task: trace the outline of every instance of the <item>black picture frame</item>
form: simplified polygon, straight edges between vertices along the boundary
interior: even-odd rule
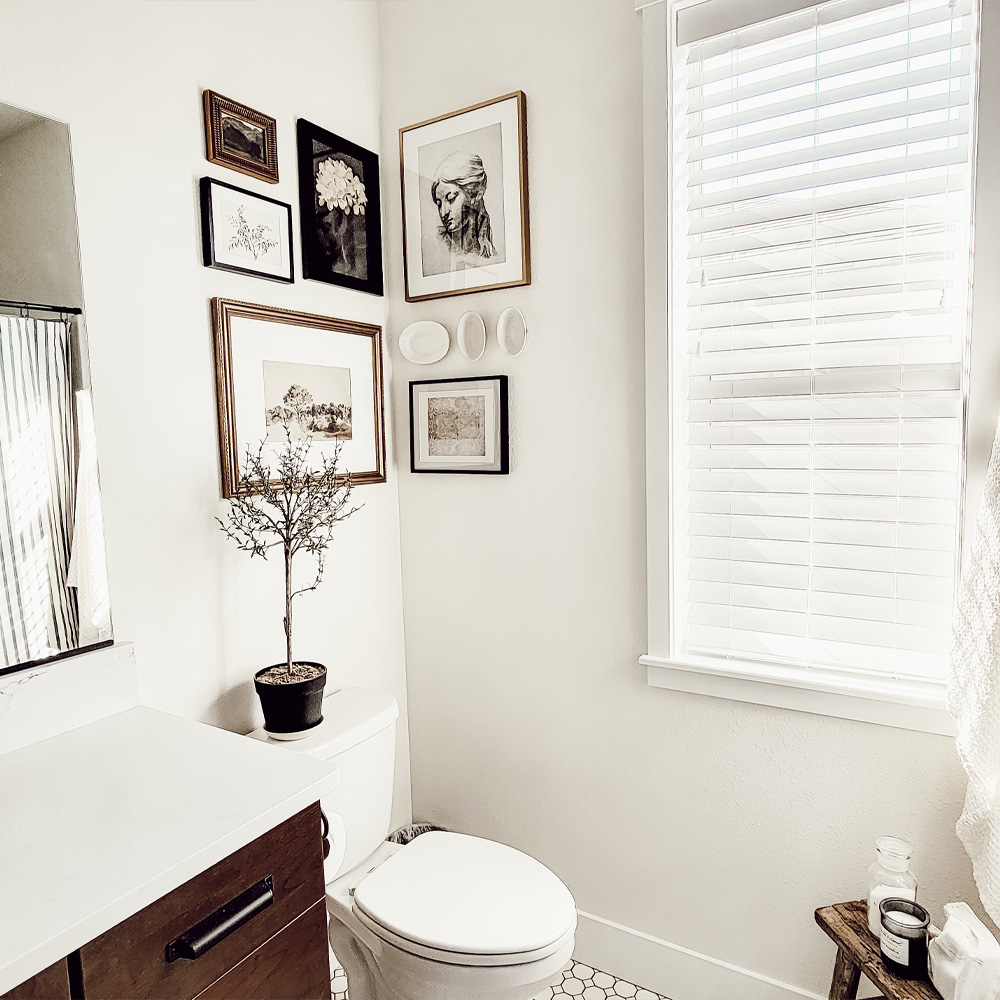
[[[342,286],[381,296],[383,292],[383,273],[379,173],[379,160],[376,154],[306,120],[297,119],[297,143],[303,278]],[[342,199],[343,205],[322,200],[324,176],[328,198]],[[323,169],[326,162],[341,163],[343,167]],[[358,185],[365,201],[359,205]]]
[[[200,179],[202,248],[204,266],[285,283],[294,283],[294,270],[291,205],[210,177]],[[279,249],[277,259],[269,259],[265,267],[253,267],[249,260],[253,255],[252,242],[247,242],[234,249],[225,241],[240,232],[234,221],[224,210],[236,204],[256,208],[252,221],[256,220],[258,225],[268,225],[262,217],[270,217],[274,225],[269,227],[274,232],[261,234],[256,226],[251,226],[242,218],[244,235],[256,233],[257,240],[264,238],[275,245],[267,251],[267,257],[274,257],[270,250]],[[220,226],[232,227],[224,232],[220,230]]]
[[[411,381],[409,387],[410,445],[410,471],[415,473],[483,474],[504,475],[509,474],[509,442],[508,377],[504,375]],[[447,450],[434,454],[435,449],[431,442],[436,438],[432,428],[434,404],[477,395],[483,400],[482,415],[481,453],[474,450],[475,435],[462,435],[457,425],[454,440],[457,445],[464,436],[467,444],[473,444],[472,449],[458,449],[450,455]],[[453,411],[455,406],[447,404]]]

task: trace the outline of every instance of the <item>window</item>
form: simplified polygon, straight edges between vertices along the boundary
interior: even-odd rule
[[[644,658],[654,684],[690,688],[692,674],[720,678],[729,697],[737,680],[930,708],[941,703],[960,550],[971,263],[976,13],[972,0],[835,0],[813,4],[784,0],[784,15],[752,22],[757,6],[734,0],[671,4],[663,18],[668,37],[667,284],[664,422],[650,421],[649,460],[665,465],[667,515],[651,505],[650,517],[666,520],[666,531],[651,531],[651,601],[651,654]],[[786,694],[778,703],[809,708]],[[884,719],[878,707],[857,717]]]

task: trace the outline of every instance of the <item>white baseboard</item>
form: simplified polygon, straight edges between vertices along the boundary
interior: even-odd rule
[[[581,911],[578,921],[574,959],[675,1000],[723,1000],[728,997],[743,1000],[791,1000],[797,998],[824,1000],[820,995],[610,921]]]

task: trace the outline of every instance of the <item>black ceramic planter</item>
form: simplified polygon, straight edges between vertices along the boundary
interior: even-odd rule
[[[322,721],[322,702],[327,673],[324,665],[310,661],[295,661],[322,668],[323,673],[315,678],[284,684],[263,684],[258,678],[271,667],[264,668],[255,674],[254,683],[264,714],[266,731],[277,738],[294,733],[300,733],[315,727]]]

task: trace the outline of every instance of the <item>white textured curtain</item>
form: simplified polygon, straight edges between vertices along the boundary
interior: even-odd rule
[[[70,331],[68,323],[0,315],[0,580],[3,589],[0,604],[0,667],[51,656],[78,645],[78,617],[75,599],[67,588],[75,497],[76,453],[74,434]]]

